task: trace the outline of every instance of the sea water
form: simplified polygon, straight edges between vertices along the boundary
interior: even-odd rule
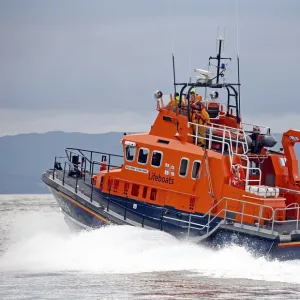
[[[254,257],[242,247],[233,246],[217,251],[193,244],[186,240],[179,240],[163,232],[126,226],[111,226],[95,230],[73,233],[69,229],[52,195],[1,195],[0,200],[0,299],[116,299],[300,299],[300,261],[279,262]]]

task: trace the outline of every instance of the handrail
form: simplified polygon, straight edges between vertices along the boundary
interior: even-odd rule
[[[211,227],[212,222],[220,223],[219,217],[223,220],[231,220],[242,225],[247,224],[259,231],[261,227],[261,221],[269,223],[269,228],[265,229],[270,231],[273,235],[275,224],[290,223],[296,223],[295,230],[299,231],[299,224],[300,208],[298,204],[291,204],[284,208],[274,208],[268,205],[256,203],[228,197],[223,197],[206,212],[205,214],[201,215],[185,212],[180,212],[181,219],[175,218],[164,215],[169,211],[174,211],[163,206],[159,207],[146,203],[161,212],[162,212],[161,220],[167,219],[182,223],[187,225],[188,231],[192,229],[202,230],[206,229],[206,235],[215,227]],[[292,220],[276,220],[275,218],[279,212],[286,211],[297,210],[297,218]],[[169,192],[173,192],[189,196],[195,196],[194,194],[186,193],[159,187],[147,184],[145,186],[152,188],[160,188],[161,190],[165,190]],[[242,209],[240,211],[228,209],[229,200],[240,204]],[[258,213],[245,213],[246,205],[259,208]],[[250,217],[257,221],[256,226],[244,222],[244,217]],[[68,160],[66,160],[64,164],[63,173],[63,185],[65,185],[65,173]],[[84,170],[84,175],[86,165],[77,165],[80,175]],[[217,214],[211,214],[222,202],[225,205],[219,210]],[[129,183],[137,183],[132,181],[113,176],[111,178],[125,181]],[[267,209],[271,217],[264,217],[263,214],[264,209]],[[77,193],[78,183],[80,176],[76,176],[76,180],[75,193]],[[195,220],[202,220],[207,218],[207,222],[203,224],[195,222]],[[94,160],[92,164],[100,164],[102,163]],[[251,197],[255,199],[261,202],[261,198],[257,197]],[[228,216],[228,213],[234,213],[234,217]],[[240,216],[240,220],[237,222],[237,216]],[[55,161],[61,157],[55,157]],[[188,218],[183,221],[182,217]],[[92,199],[92,191],[91,192],[91,201]],[[91,180],[92,178],[93,172],[91,175]],[[127,206],[125,210],[128,210]],[[174,212],[178,212],[176,209]],[[224,214],[221,218],[221,214]]]
[[[195,138],[195,145],[199,137],[203,139],[208,141],[208,149],[211,149],[212,142],[216,142],[222,145],[221,153],[223,154],[227,145],[230,162],[230,168],[232,168],[233,162],[233,156],[235,155],[246,161],[247,166],[239,165],[246,170],[245,187],[251,182],[257,182],[258,185],[261,185],[261,180],[262,176],[261,169],[256,167],[251,167],[250,164],[249,158],[246,154],[249,150],[246,135],[243,129],[235,128],[227,126],[212,123],[210,126],[189,122],[187,126],[196,126],[195,134],[187,134]],[[201,127],[209,130],[208,137],[206,133],[205,136],[198,136],[198,127]],[[249,179],[251,169],[259,172],[259,179]],[[222,135],[217,135],[213,133],[213,129],[217,129],[221,130]],[[238,153],[239,146],[242,146],[243,153]],[[232,137],[232,134],[236,135],[236,139]],[[233,143],[236,143],[234,148]]]
[[[229,149],[230,149],[232,154],[238,154],[238,148],[240,143],[243,147],[243,154],[244,154],[248,152],[248,146],[246,138],[246,136],[243,130],[221,125],[218,125],[213,123],[209,126],[191,122],[188,122],[188,126],[193,125],[191,126],[196,126],[197,130],[195,130],[197,135],[188,133],[188,136],[191,136],[196,138],[195,143],[197,143],[197,139],[199,138],[198,133],[198,127],[204,128],[209,131],[209,138],[207,138],[205,134],[205,136],[201,137],[202,138],[209,141],[212,140],[212,141],[220,143],[229,145]],[[213,128],[214,129],[218,129],[222,131],[222,136],[216,135],[212,133]],[[233,133],[237,135],[236,140],[232,138],[231,133]],[[237,144],[235,148],[235,152],[233,149],[233,140]],[[243,135],[244,141],[240,141],[239,139],[241,134]],[[222,148],[222,155],[224,151],[222,146]],[[229,143],[225,141],[225,140],[229,140]],[[211,146],[212,145],[209,145],[209,150]],[[222,141],[220,141],[220,138],[222,138]],[[225,135],[228,134],[228,136]]]
[[[277,221],[272,222],[272,231],[275,224],[276,223],[280,224],[291,223],[296,222],[296,231],[300,230],[299,229],[299,222],[300,206],[296,203],[292,203],[285,208],[276,208],[274,211],[274,216],[275,216],[277,212],[282,211],[297,210],[297,218],[295,219],[275,220]],[[287,207],[291,205],[295,205],[295,207]]]
[[[268,205],[260,204],[246,201],[229,197],[223,197],[203,215],[198,215],[186,212],[180,212],[180,218],[175,218],[167,216],[166,214],[178,212],[177,210],[173,210],[165,207],[164,206],[158,207],[150,203],[142,202],[145,205],[150,205],[153,209],[157,209],[158,212],[161,211],[162,216],[159,218],[150,217],[157,220],[161,219],[161,223],[165,219],[172,220],[181,224],[187,224],[180,227],[188,229],[188,237],[191,229],[202,231],[205,230],[207,235],[223,220],[230,220],[238,224],[252,226],[253,230],[259,231],[261,227],[260,223],[263,221],[269,223],[270,228],[264,228],[264,230],[268,230],[272,234],[274,234],[274,228],[275,224],[292,223],[296,223],[295,231],[299,231],[299,225],[300,207],[297,203],[293,203],[284,208],[274,208]],[[274,220],[277,213],[281,211],[289,211],[291,210],[297,210],[297,218],[292,220]],[[239,211],[228,209],[228,203],[230,200],[242,205],[241,211]],[[258,214],[246,213],[244,208],[248,205],[260,208]],[[244,223],[244,217],[250,217],[257,219],[257,223],[252,224]],[[223,202],[225,202],[224,207],[216,214],[212,216],[212,211]],[[127,212],[132,210],[126,207],[110,199],[109,202],[124,208]],[[271,214],[270,218],[263,216],[263,209],[268,209]],[[207,218],[207,222],[203,224],[195,222],[195,220],[199,220]],[[78,178],[77,176],[76,181],[75,191],[77,194]],[[228,216],[228,213],[234,213],[234,217]],[[144,222],[145,215],[141,213],[139,213],[143,218]],[[240,221],[237,221],[237,216],[240,216]],[[66,162],[65,161],[64,170],[64,176],[65,172]],[[216,226],[211,226],[212,222],[216,224]],[[65,185],[64,178],[63,179],[63,185]],[[221,213],[225,216],[220,217]],[[150,184],[146,186],[153,187]],[[257,200],[261,200],[260,198],[256,198]],[[182,217],[186,217],[186,219],[182,219]],[[131,180],[126,182],[132,182]],[[124,215],[125,219],[126,215]]]
[[[73,148],[67,147],[69,148],[65,148],[65,151],[70,150],[76,150],[80,151],[89,152],[89,153],[91,152],[97,154],[106,155],[110,155],[114,157],[118,157],[122,158],[125,156],[121,155],[108,153],[102,152],[91,150],[82,149],[78,148]]]
[[[188,223],[188,227],[196,229],[200,231],[207,227],[207,231],[206,233],[207,235],[210,231],[210,225],[215,219],[219,217],[220,214],[224,212],[225,216],[225,217],[221,219],[228,220],[236,221],[236,219],[230,218],[227,217],[227,213],[235,213],[235,215],[240,215],[241,217],[241,221],[239,222],[242,226],[244,216],[247,216],[258,219],[257,226],[252,228],[254,228],[258,229],[255,231],[259,231],[260,227],[260,221],[266,221],[270,222],[273,220],[272,224],[273,222],[274,224],[274,219],[272,218],[276,215],[273,213],[271,218],[266,218],[262,216],[263,207],[264,208],[271,209],[272,212],[274,211],[272,207],[264,205],[249,202],[237,199],[232,198],[224,197],[216,204],[204,215],[201,216],[197,215],[190,214],[192,217],[204,219],[206,217],[208,217],[208,221],[205,225],[193,222],[191,222],[191,218],[190,217],[188,221],[184,220],[180,220],[181,222],[186,223]],[[244,212],[245,208],[245,204],[254,205],[260,206],[259,207],[259,215],[254,215],[248,214]],[[243,203],[242,207],[242,211],[235,211],[227,209],[229,200],[231,201],[235,201]],[[226,203],[225,208],[221,209],[218,213],[211,218],[211,211],[224,200],[226,200]],[[164,216],[164,218],[166,218],[175,221],[179,221],[178,219]],[[193,225],[201,226],[201,228],[197,228],[189,226],[192,224]],[[271,231],[273,235],[274,229],[273,225]]]
[[[266,133],[260,133],[263,134],[270,134],[271,129],[269,129],[271,128],[266,126],[255,124],[243,122],[241,122],[241,126],[244,127],[244,125],[248,126],[252,126],[252,128],[254,127],[258,127],[260,130],[261,132],[261,128],[262,129],[266,130]],[[245,128],[243,128],[246,132],[250,132],[250,129],[249,131],[244,129]]]
[[[84,158],[85,166],[87,161],[89,164],[89,172],[93,174],[93,169],[92,169],[94,164],[100,164],[102,163],[94,160],[93,159],[93,154],[102,155],[108,156],[108,160],[106,164],[108,168],[108,172],[111,167],[117,168],[122,166],[120,166],[115,165],[111,164],[111,158],[123,158],[123,155],[120,155],[103,152],[89,150],[77,148],[65,148],[65,151],[68,159],[72,164],[71,158],[72,154]],[[82,152],[86,152],[88,153],[90,157],[87,157],[86,153]]]

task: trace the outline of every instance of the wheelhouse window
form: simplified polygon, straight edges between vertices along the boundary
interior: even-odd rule
[[[184,177],[186,177],[188,169],[189,160],[186,158],[182,158],[180,164],[179,172],[179,176]]]
[[[126,160],[129,161],[133,161],[135,156],[136,148],[135,146],[131,145],[126,145]]]
[[[153,167],[160,167],[162,162],[162,152],[157,151],[153,151],[152,153],[152,157],[151,164]]]
[[[200,168],[201,164],[200,161],[194,161],[192,171],[192,179],[199,179],[200,175]]]
[[[148,160],[149,152],[149,150],[145,148],[141,148],[139,149],[138,158],[138,163],[143,164],[147,164]]]

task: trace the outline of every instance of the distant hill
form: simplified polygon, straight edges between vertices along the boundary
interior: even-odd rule
[[[52,168],[55,156],[65,156],[64,148],[69,147],[74,147],[111,153],[118,154],[122,154],[120,141],[124,133],[113,132],[102,134],[67,133],[61,132],[49,132],[42,134],[23,134],[12,136],[8,136],[0,137],[0,194],[29,193],[27,194],[42,193],[49,193],[48,189],[42,182],[40,178],[41,174],[47,169]]]
[[[69,147],[74,147],[118,154],[122,154],[120,141],[124,133],[113,132],[102,134],[67,133],[61,132],[49,132],[42,134],[23,134],[12,136],[8,136],[0,137],[0,194],[29,193],[27,194],[42,193],[49,193],[48,189],[42,182],[40,178],[41,174],[47,169],[53,167],[54,156],[65,156],[64,148]],[[274,134],[278,140],[277,149],[280,147],[281,134]]]

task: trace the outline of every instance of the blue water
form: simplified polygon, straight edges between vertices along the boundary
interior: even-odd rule
[[[180,241],[165,233],[126,226],[113,226],[88,232],[72,233],[67,226],[61,213],[51,195],[1,195],[0,200],[0,300],[17,299],[148,299],[295,299],[300,299],[300,262],[271,262],[261,258],[255,258],[243,248],[231,247],[217,252],[201,246],[191,244],[187,241]]]

